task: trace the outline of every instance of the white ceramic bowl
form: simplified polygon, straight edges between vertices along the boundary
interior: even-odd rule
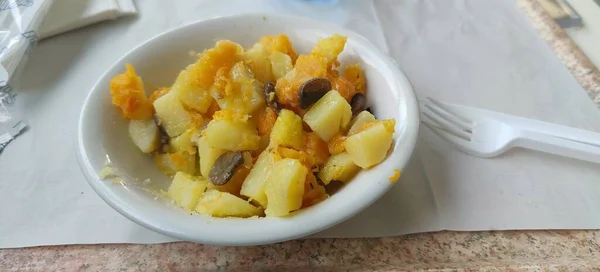
[[[231,245],[251,245],[272,243],[306,236],[344,221],[369,206],[394,185],[387,179],[394,174],[394,169],[403,169],[411,156],[417,139],[419,119],[417,101],[408,80],[391,59],[367,40],[357,34],[336,26],[303,18],[265,14],[246,14],[201,21],[169,31],[146,42],[131,51],[122,58],[100,78],[87,97],[81,113],[78,131],[78,144],[81,167],[90,184],[100,197],[116,210],[130,219],[148,228],[163,234],[184,240],[208,244]],[[396,118],[396,130],[393,150],[386,160],[370,170],[361,172],[349,183],[325,201],[285,218],[223,219],[191,214],[148,192],[147,188],[166,189],[171,181],[154,166],[151,158],[138,150],[128,136],[127,123],[111,103],[109,84],[111,77],[123,72],[126,63],[131,63],[148,86],[170,86],[181,69],[194,61],[189,52],[193,50],[198,52],[214,46],[215,40],[228,39],[247,47],[257,42],[260,36],[279,33],[288,35],[298,53],[308,53],[318,39],[337,33],[347,36],[346,48],[340,57],[341,64],[360,62],[365,71],[368,84],[368,100],[377,118]],[[121,176],[124,184],[114,184],[109,181],[101,181],[98,174],[108,159]],[[140,182],[149,179],[151,183]]]

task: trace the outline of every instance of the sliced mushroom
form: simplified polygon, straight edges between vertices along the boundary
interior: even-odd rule
[[[209,172],[209,178],[212,183],[217,186],[224,185],[233,177],[236,168],[244,162],[243,154],[240,152],[229,151],[220,155],[217,159],[212,167]]]
[[[337,180],[333,180],[327,185],[325,185],[326,191],[330,195],[335,193],[339,191],[345,184],[344,182],[336,181]]]
[[[154,114],[153,119],[154,123],[157,125],[160,136],[160,147],[157,149],[162,151],[164,146],[169,144],[169,142],[170,138],[165,129],[161,124],[161,122],[158,116]]]
[[[356,93],[352,98],[350,103],[353,116],[365,110],[366,106],[366,96],[361,93]]]
[[[299,90],[299,101],[301,109],[306,109],[310,106],[315,103],[328,92],[331,90],[332,86],[330,81],[326,78],[312,78],[302,84]]]
[[[278,112],[280,109],[277,96],[275,92],[275,84],[271,82],[266,82],[264,85],[264,92],[266,101],[268,105],[276,111]]]

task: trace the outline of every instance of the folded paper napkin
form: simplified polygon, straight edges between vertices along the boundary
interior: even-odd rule
[[[87,0],[83,1],[79,0],[54,0],[54,2],[45,18],[40,31],[40,37],[41,39],[66,32],[83,27],[99,22],[124,16],[136,14],[137,11],[133,0]]]

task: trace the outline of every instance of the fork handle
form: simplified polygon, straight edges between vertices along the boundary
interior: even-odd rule
[[[594,145],[557,137],[550,135],[534,131],[522,130],[513,142],[513,146],[521,147],[543,152],[591,162],[600,163],[600,147]]]

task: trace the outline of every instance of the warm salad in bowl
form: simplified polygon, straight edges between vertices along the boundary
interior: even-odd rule
[[[326,200],[332,192],[332,183],[349,183],[361,169],[368,169],[384,161],[393,143],[395,119],[378,120],[366,107],[369,94],[363,69],[358,63],[341,66],[337,58],[344,49],[346,37],[336,34],[318,40],[310,52],[299,55],[286,35],[262,36],[255,45],[245,49],[234,41],[220,40],[213,47],[197,55],[197,61],[181,71],[172,85],[149,90],[131,64],[126,65],[124,72],[113,77],[110,82],[112,102],[128,122],[129,136],[138,149],[152,157],[157,167],[166,175],[172,177],[172,183],[164,194],[185,210],[216,217],[284,216]]]

